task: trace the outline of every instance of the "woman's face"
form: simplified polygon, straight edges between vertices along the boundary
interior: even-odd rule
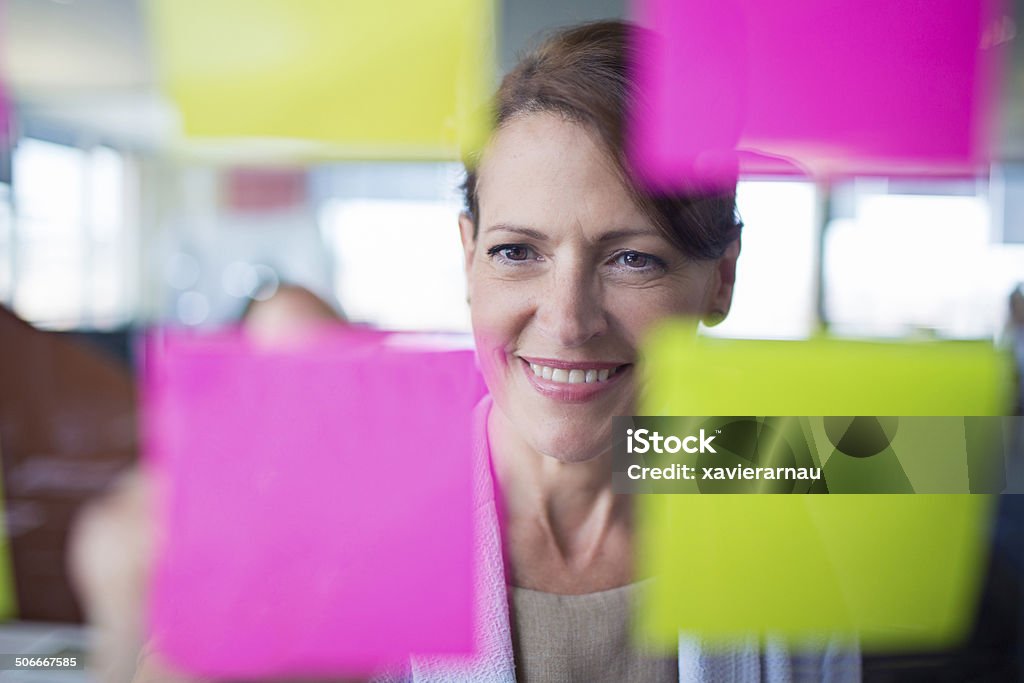
[[[540,113],[516,118],[497,132],[485,151],[478,170],[479,227],[474,240],[472,221],[465,215],[460,220],[474,333],[484,377],[496,404],[521,436],[537,451],[570,463],[599,456],[610,444],[612,415],[633,415],[635,365],[639,345],[652,324],[669,315],[699,317],[712,310],[728,311],[738,243],[719,261],[697,261],[687,257],[665,240],[635,205],[611,164],[585,129],[552,114]]]

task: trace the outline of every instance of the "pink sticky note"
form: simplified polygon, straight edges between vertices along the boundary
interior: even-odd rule
[[[151,588],[149,623],[154,646],[173,664],[192,674],[227,679],[355,675],[402,661],[410,654],[471,654],[473,647],[473,565],[471,413],[480,391],[471,351],[421,350],[369,332],[329,335],[308,345],[277,350],[262,348],[237,335],[164,339],[152,345],[146,376],[148,457],[159,484],[158,514],[162,523],[159,557]]]
[[[998,53],[1005,37],[1004,18],[993,0],[873,0],[855,3],[831,0],[636,0],[634,10],[638,22],[651,29],[638,35],[637,81],[640,104],[633,113],[631,140],[633,165],[653,186],[674,187],[735,182],[736,173],[800,173],[823,177],[852,174],[971,175],[987,164]]]

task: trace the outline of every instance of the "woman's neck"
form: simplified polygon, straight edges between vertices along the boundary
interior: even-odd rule
[[[624,567],[607,567],[607,557],[626,556],[625,566],[629,564],[628,553],[622,553],[623,544],[629,545],[631,518],[628,496],[612,492],[611,450],[583,462],[567,463],[537,451],[526,442],[498,407],[494,405],[487,422],[495,473],[505,501],[514,570],[516,553],[522,553],[530,572],[553,573],[563,576],[579,575],[596,578],[599,583],[623,584],[623,575]]]

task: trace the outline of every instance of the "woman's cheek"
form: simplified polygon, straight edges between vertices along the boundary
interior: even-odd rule
[[[478,359],[483,377],[491,394],[500,393],[507,376],[508,369],[508,361],[505,336],[489,328],[474,316],[474,336]]]
[[[668,318],[682,318],[690,322],[695,329],[701,313],[703,290],[699,282],[670,283],[666,286],[648,289],[627,289],[620,291],[614,304],[615,316],[620,322],[634,344],[641,344],[653,327]]]
[[[504,383],[507,379],[509,367],[508,351],[513,349],[516,337],[514,328],[510,323],[511,306],[507,298],[508,292],[498,283],[491,283],[485,281],[475,283],[471,305],[472,324],[479,364],[491,394],[500,393]]]

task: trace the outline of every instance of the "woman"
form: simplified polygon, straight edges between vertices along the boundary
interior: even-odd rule
[[[631,182],[623,151],[623,123],[629,85],[626,76],[626,26],[601,22],[558,33],[525,59],[505,79],[497,95],[497,130],[466,181],[467,212],[459,219],[479,361],[494,403],[486,422],[497,486],[504,498],[517,672],[522,680],[676,680],[676,661],[647,659],[629,650],[627,617],[633,576],[630,499],[611,492],[611,416],[633,414],[638,346],[651,325],[670,315],[716,322],[725,317],[731,300],[740,235],[734,196],[652,198]],[[575,612],[612,642],[573,643],[584,634],[546,632],[543,616]]]
[[[642,586],[633,572],[631,506],[628,498],[611,492],[611,416],[633,414],[636,385],[634,370],[640,343],[653,324],[671,315],[715,325],[729,313],[742,231],[732,192],[715,196],[652,196],[633,181],[624,150],[623,130],[630,99],[628,26],[620,22],[599,22],[561,31],[520,62],[505,78],[497,94],[495,132],[480,158],[467,166],[466,209],[460,221],[474,333],[480,362],[493,404],[482,409],[505,538],[515,672],[518,680],[645,681],[803,679],[858,680],[857,653],[810,655],[799,660],[774,647],[762,656],[754,646],[712,656],[684,638],[681,658],[647,656],[629,646],[628,611],[631,595]]]

